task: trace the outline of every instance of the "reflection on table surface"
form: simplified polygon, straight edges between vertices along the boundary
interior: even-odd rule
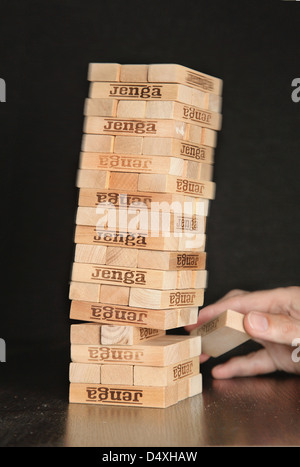
[[[202,394],[192,397],[166,409],[137,408],[108,406],[93,406],[81,404],[69,404],[64,442],[64,446],[105,446],[124,447],[129,446],[156,447],[165,446],[172,447],[242,445],[298,445],[300,438],[300,379],[295,377],[276,375],[271,376],[225,380],[207,380]]]

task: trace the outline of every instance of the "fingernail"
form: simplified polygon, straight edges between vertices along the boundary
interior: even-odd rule
[[[268,321],[266,317],[262,314],[257,312],[250,312],[248,316],[248,320],[250,325],[252,329],[256,331],[265,332],[268,328]]]

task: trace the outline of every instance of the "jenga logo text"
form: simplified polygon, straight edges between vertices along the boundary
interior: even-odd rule
[[[120,307],[108,306],[107,305],[103,306],[99,304],[100,305],[91,305],[91,319],[113,323],[133,323],[141,325],[145,325],[148,313],[137,310],[131,310],[129,311],[125,309]]]
[[[211,120],[212,114],[196,108],[188,106],[184,106],[183,109],[183,118],[189,120],[200,123],[204,123],[209,125],[211,124]]]
[[[131,284],[140,285],[146,285],[146,271],[138,272],[130,270],[124,270],[116,269],[104,268],[97,266],[93,266],[93,272],[91,275],[91,279],[95,280],[106,281],[117,283]]]
[[[104,132],[122,133],[129,134],[135,133],[138,134],[156,134],[156,122],[151,121],[151,122],[147,121],[135,120],[123,120],[105,119],[106,123],[103,128]]]
[[[87,402],[99,402],[120,403],[124,402],[127,406],[129,404],[136,405],[141,404],[141,400],[143,396],[143,390],[137,390],[124,388],[109,388],[104,386],[102,387],[95,387],[91,386],[86,388],[86,392]]]
[[[95,230],[95,234],[93,238],[93,243],[107,244],[111,245],[113,244],[122,246],[133,247],[137,246],[142,247],[147,247],[146,236],[131,234],[120,232],[98,232]]]
[[[205,90],[208,91],[212,92],[214,89],[214,85],[213,81],[206,77],[201,75],[190,72],[188,72],[186,76],[186,82],[192,85],[200,87]]]
[[[195,293],[176,292],[170,294],[170,305],[193,305],[195,301],[196,295]]]
[[[123,84],[122,85],[110,84],[110,89],[109,96],[114,97],[130,97],[134,99],[136,98],[147,99],[153,98],[154,99],[159,99],[162,97],[161,90],[162,86],[151,85],[147,86],[143,85]]]
[[[203,147],[198,146],[184,143],[185,142],[181,142],[180,153],[180,155],[185,156],[187,156],[193,158],[197,160],[205,160],[206,158],[207,149]]]
[[[144,354],[142,350],[135,349],[130,347],[131,348],[126,349],[118,347],[100,347],[88,346],[88,361],[101,362],[103,361],[108,362],[122,362],[141,363]]]

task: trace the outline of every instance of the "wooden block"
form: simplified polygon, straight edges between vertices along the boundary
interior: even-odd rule
[[[121,65],[117,63],[90,63],[88,70],[88,81],[119,81],[121,69]]]
[[[173,83],[175,82],[184,84],[201,90],[219,95],[222,95],[222,86],[223,84],[221,79],[205,74],[181,65],[173,64],[150,64],[148,68],[148,82],[164,82]]]
[[[69,382],[73,383],[101,384],[101,365],[96,365],[81,363],[77,363],[71,362],[69,366]]]
[[[215,94],[208,93],[182,84],[158,83],[139,83],[130,81],[121,83],[111,82],[94,82],[90,83],[89,94],[89,98],[96,99],[125,100],[162,101],[175,101],[191,105],[197,106],[204,109],[220,113],[222,108],[222,97]]]
[[[88,225],[76,225],[74,241],[79,244],[86,244],[114,246],[131,249],[135,249],[167,251],[184,251],[188,252],[195,251],[200,252],[205,250],[206,237],[205,234],[196,234],[184,233],[170,234],[170,236],[161,237],[147,236],[146,234],[134,233],[128,233],[128,231],[101,231],[95,227]]]
[[[188,323],[193,324],[197,323],[198,315],[198,308],[194,307],[195,308],[182,308],[178,310],[178,316],[177,327],[183,327],[188,325],[184,323],[190,322]]]
[[[138,249],[125,249],[121,247],[108,247],[107,253],[106,264],[112,266],[124,266],[133,268],[138,267]]]
[[[178,274],[177,286],[175,287],[178,289],[185,289],[194,288],[194,271],[192,270],[189,271],[187,270],[183,271],[179,271]]]
[[[105,265],[100,265],[81,263],[73,263],[73,266],[71,280],[77,282],[84,282],[101,284],[138,287],[150,289],[149,288],[164,290],[175,289],[177,284],[177,271],[150,270],[133,268],[116,267]]]
[[[167,290],[141,289],[134,287],[130,288],[129,302],[129,306],[135,307],[159,309],[189,307],[202,306],[204,298],[204,290],[198,289],[170,290],[172,291]]]
[[[195,144],[203,145],[215,148],[217,145],[217,131],[213,130],[193,124],[187,124],[187,137],[186,139]],[[92,118],[94,117],[89,117]]]
[[[123,160],[128,160],[127,165],[124,161],[122,169],[126,169],[128,165],[130,167],[134,164],[139,164],[136,162],[140,159],[132,156],[142,154],[142,149],[143,139],[139,136],[115,136],[114,153],[117,154],[124,155],[128,154],[129,156]],[[115,157],[113,160],[117,162],[121,163],[121,160]]]
[[[106,171],[94,170],[87,170],[79,169],[77,172],[76,186],[80,188],[99,188],[108,189],[110,180],[110,172]]]
[[[101,384],[119,384],[133,386],[133,365],[114,365],[106,364],[101,366]]]
[[[131,154],[106,154],[86,152],[81,152],[80,156],[79,167],[81,169],[103,170],[140,173],[161,173],[182,176],[186,176],[187,170],[194,174],[198,174],[198,163],[192,167],[187,165],[192,163],[179,158],[171,157],[147,156],[135,155],[135,151],[139,151],[137,147],[131,150],[128,146],[126,150],[130,150]],[[133,140],[136,138],[124,137],[124,138]]]
[[[178,382],[178,401],[180,401],[194,396],[198,394],[201,394],[203,389],[202,379],[202,375],[200,372],[199,374],[189,377],[191,378],[184,379]]]
[[[164,408],[176,404],[178,401],[178,387],[174,385],[167,387],[136,387],[121,385],[89,385],[77,383],[70,383],[69,396],[69,403],[84,403],[93,405],[97,404],[104,405],[145,407]]]
[[[191,334],[201,336],[202,342],[202,352],[213,357],[217,357],[245,342],[251,338],[245,331],[243,324],[244,315],[232,310],[227,310],[215,318],[192,331]]]
[[[153,329],[120,325],[101,325],[101,345],[132,345],[141,344],[146,341],[157,337],[165,335],[165,331],[157,329]],[[94,342],[93,344],[98,345],[98,342]]]
[[[100,245],[93,245],[77,244],[75,248],[74,261],[76,262],[89,263],[102,264],[106,264],[107,247]]]
[[[128,305],[129,303],[129,298],[130,288],[128,287],[121,287],[113,285],[108,285],[102,284],[100,288],[99,296],[97,301],[100,302],[109,304]]]
[[[204,127],[219,131],[222,125],[222,118],[221,114],[190,105],[177,102],[167,101],[160,101],[158,102],[147,102],[145,114],[145,119],[174,119],[178,121],[183,121]]]
[[[101,135],[88,135],[83,134],[81,147],[82,151],[87,152],[111,153],[113,152],[114,142],[114,138],[113,136]]]
[[[70,326],[70,340],[71,344],[90,344],[101,345],[101,325],[96,324],[92,323],[83,323],[81,324],[74,324]]]
[[[166,252],[162,251],[142,250],[138,250],[137,267],[140,268],[156,269],[171,270],[198,269],[205,269],[206,263],[206,252],[197,252],[193,253],[187,252]]]
[[[84,126],[83,131],[88,134],[109,135],[116,136],[120,135],[127,136],[143,135],[147,136],[170,137],[181,139],[188,139],[188,134],[189,128],[185,122],[170,120],[122,118],[96,117],[89,116],[84,118]],[[211,132],[215,130],[207,130]]]
[[[139,366],[134,366],[134,385],[147,386],[168,386],[193,376],[199,374],[199,357],[197,356],[192,358],[184,360],[178,363],[171,365],[163,367]]]
[[[206,218],[200,216],[162,212],[131,208],[125,209],[118,208],[108,209],[100,204],[98,208],[78,206],[76,216],[76,224],[83,225],[95,226],[99,235],[108,232],[125,231],[131,234],[138,234],[155,237],[172,237],[170,236],[177,233],[188,234],[197,234],[195,235],[205,234],[206,224]],[[89,263],[94,261],[85,261]]]
[[[168,156],[179,157],[186,160],[192,160],[200,162],[212,164],[214,161],[214,149],[211,147],[193,143],[190,141],[182,141],[172,138],[143,137],[143,154],[146,155]]]
[[[91,116],[112,117],[116,117],[117,113],[118,101],[110,99],[94,99],[86,98],[84,105],[84,110],[83,112],[85,116]]]
[[[122,82],[127,82],[125,81],[134,82],[147,82],[148,74],[148,65],[144,64],[139,64],[135,65],[131,64],[128,65],[124,64],[126,65],[121,65],[120,80]]]
[[[197,289],[198,288],[207,288],[208,274],[206,270],[199,270],[197,271],[193,271],[192,286]]]
[[[69,289],[69,296],[70,300],[79,300],[97,302],[99,301],[100,287],[98,284],[87,283],[83,282],[73,282],[71,281]]]
[[[201,338],[198,336],[194,337],[190,336],[184,336],[166,335],[161,337],[157,337],[142,344],[132,346],[112,345],[107,346],[85,345],[71,345],[71,359],[73,362],[86,363],[95,363],[129,365],[166,366],[174,364],[186,359],[201,355]]]
[[[126,306],[84,301],[76,301],[72,300],[70,310],[70,319],[83,321],[94,322],[101,324],[113,324],[117,325],[138,327],[167,330],[173,329],[187,325],[196,323],[198,315],[198,307],[185,308],[163,309],[155,310],[148,308],[137,308]]]
[[[131,118],[129,119],[137,118],[141,118],[141,119],[145,118],[146,108],[146,102],[144,101],[136,101],[124,100],[118,102],[117,110],[116,115],[112,115],[110,116],[115,116],[118,118]]]
[[[140,174],[138,181],[138,191],[148,192],[173,193],[178,193],[191,195],[195,197],[201,197],[207,199],[214,199],[215,195],[215,183],[204,179],[200,181],[188,179],[180,178],[170,175],[154,174],[156,175],[148,174]]]
[[[107,189],[93,189],[84,188],[79,190],[78,206],[82,207],[99,206],[120,208],[143,209],[151,209],[152,212],[163,212],[181,214],[196,215],[202,217],[208,216],[209,204],[209,200],[188,195],[185,195],[184,190],[189,188],[186,183],[182,189],[182,193],[160,193],[160,194],[148,192],[135,192],[123,190],[117,190],[115,191]],[[156,178],[154,176],[151,180],[145,179],[148,184]],[[178,186],[180,181],[185,179],[178,178]]]
[[[137,173],[112,172],[109,172],[109,179],[108,188],[113,190],[117,190],[119,189],[124,190],[135,191],[137,190],[138,182],[138,178],[139,174]],[[97,171],[92,171],[95,172],[99,172]]]

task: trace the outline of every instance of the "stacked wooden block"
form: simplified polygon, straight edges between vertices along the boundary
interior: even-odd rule
[[[75,235],[75,253],[70,288],[71,309],[70,319],[82,321],[71,326],[70,402],[81,403],[166,407],[202,391],[202,382],[199,363],[201,336],[171,335],[170,330],[195,323],[198,315],[198,307],[202,305],[207,281],[205,242],[205,230],[210,200],[214,199],[213,164],[218,131],[221,127],[221,101],[222,81],[179,65],[123,65],[111,63],[92,63],[89,67],[90,90],[84,106],[85,122],[77,181],[79,193]]]

